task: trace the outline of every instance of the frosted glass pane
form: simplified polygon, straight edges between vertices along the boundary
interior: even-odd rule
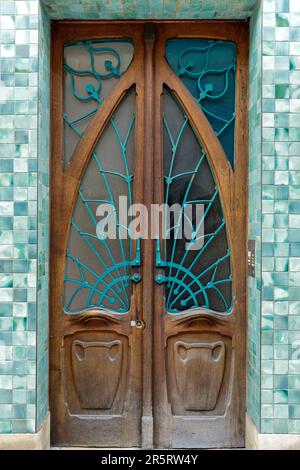
[[[166,273],[164,280],[166,284],[166,304],[168,312],[173,313],[200,307],[213,310],[222,313],[228,313],[231,308],[232,297],[231,282],[230,255],[219,194],[213,175],[203,148],[192,128],[187,117],[174,96],[166,89],[163,96],[164,150],[165,202],[170,206],[177,204],[182,208],[180,212],[174,215],[171,226],[170,238],[165,241]],[[185,227],[190,224],[195,238],[198,238],[199,246],[196,250],[190,241],[192,237],[188,237],[183,229],[183,238],[179,238],[176,226],[179,222]],[[183,208],[188,206],[193,209],[188,219],[183,217]],[[196,214],[196,204],[201,204],[202,210]]]
[[[135,90],[131,90],[125,97],[110,120],[99,141],[95,148],[84,175],[77,200],[74,208],[67,249],[65,277],[64,305],[67,312],[72,313],[95,307],[104,308],[120,312],[128,311],[130,304],[131,289],[130,270],[130,262],[132,258],[132,240],[128,238],[123,240],[119,238],[102,240],[97,237],[96,228],[97,223],[103,218],[95,213],[101,202],[107,202],[115,211],[119,222],[118,196],[127,196],[128,205],[132,195],[135,134],[134,130],[135,114]]]

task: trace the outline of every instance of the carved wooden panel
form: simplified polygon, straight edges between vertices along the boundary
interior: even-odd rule
[[[174,352],[175,370],[177,386],[178,391],[184,405],[185,410],[204,411],[209,411],[214,409],[216,405],[220,390],[224,373],[225,353],[225,345],[223,341],[207,341],[194,342],[176,341],[174,345]]]
[[[66,399],[68,408],[71,413],[80,415],[85,414],[97,415],[102,414],[121,414],[126,396],[126,387],[128,368],[128,338],[113,332],[84,330],[65,337],[65,377]]]
[[[210,414],[217,415],[223,412],[229,395],[230,387],[230,382],[229,378],[231,365],[231,342],[230,338],[217,334],[206,333],[180,334],[169,338],[167,345],[167,361],[168,393],[172,409],[173,415],[205,415]]]
[[[91,409],[110,409],[113,405],[119,383],[122,360],[122,343],[120,340],[108,341],[85,341],[75,340],[72,344],[72,366],[74,381],[74,385],[82,408]]]

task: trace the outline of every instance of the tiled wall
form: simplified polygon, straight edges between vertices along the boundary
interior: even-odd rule
[[[262,46],[261,42],[262,32],[262,5],[258,4],[251,18],[250,27],[249,81],[249,194],[249,240],[255,240],[255,277],[248,277],[248,367],[247,394],[248,412],[259,429],[260,425],[260,391],[261,387],[260,378],[261,374],[260,363],[261,319],[260,311],[261,309],[261,208],[262,204],[261,199],[261,183],[262,133],[261,129],[262,115]]]
[[[262,153],[262,334],[261,361],[261,433],[300,433],[300,0],[263,0],[263,27],[262,31],[263,59],[262,114],[263,123],[262,134],[263,138]]]
[[[256,6],[251,19],[250,58],[249,155],[249,238],[256,241],[256,278],[249,278],[249,319],[248,336],[249,356],[248,379],[248,412],[262,433],[300,433],[300,115],[300,0],[264,0]],[[33,432],[40,428],[48,406],[48,244],[49,70],[49,19],[39,6],[38,0],[0,0],[0,7],[0,301],[0,433]],[[163,0],[140,1],[136,0],[85,1],[43,0],[47,14],[54,18],[76,18],[85,19],[125,17],[130,18],[238,18],[250,16],[255,0]]]
[[[37,183],[38,207],[37,235],[38,239],[37,268],[37,382],[37,430],[41,426],[48,408],[48,322],[48,261],[49,251],[48,247],[49,241],[49,160],[50,134],[49,136],[50,115],[49,111],[50,105],[50,20],[43,8],[40,8],[39,15],[39,94],[38,123],[39,132],[38,139],[38,179]]]
[[[42,0],[50,17],[57,19],[69,18],[76,19],[92,19],[99,18],[103,19],[144,18],[179,19],[206,18],[210,19],[221,18],[246,18],[250,16],[257,0]]]
[[[47,313],[48,291],[48,196],[49,112],[45,112],[49,107],[49,21],[39,8],[39,1],[11,1],[1,0],[0,5],[1,20],[0,25],[0,174],[0,379],[0,433],[15,433],[34,432],[44,418],[48,405],[47,369],[48,351]]]
[[[0,306],[0,433],[34,432],[36,428],[36,297],[37,271],[37,173],[38,77],[38,1],[0,1],[1,18],[0,45],[1,58],[0,63],[0,170],[0,269],[1,273]]]
[[[248,411],[261,433],[300,434],[300,0],[263,0],[261,4],[262,12],[259,6],[251,20],[250,89],[250,107],[249,111],[250,133],[249,155],[250,159],[249,186],[250,199],[249,206],[249,238],[256,240],[256,279],[249,278],[249,306],[248,341],[249,353],[248,376]],[[260,74],[262,74],[262,82],[260,87]]]

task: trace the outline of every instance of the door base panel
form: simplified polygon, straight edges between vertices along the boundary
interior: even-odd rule
[[[245,447],[243,432],[240,436],[240,440],[237,439],[237,433],[234,427],[230,427],[229,420],[223,417],[215,417],[207,419],[180,417],[173,417],[172,442],[172,448],[199,448],[203,449],[208,448],[224,448]],[[195,426],[195,420],[197,423]],[[216,434],[216,428],[218,431]]]

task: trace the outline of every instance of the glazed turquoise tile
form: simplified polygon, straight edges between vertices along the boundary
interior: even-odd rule
[[[300,225],[300,214],[294,213],[293,213],[289,215],[289,226],[293,228],[299,227]],[[296,175],[295,173],[297,172],[292,172],[290,173],[294,173],[294,175],[290,175],[290,180],[291,182],[298,179],[299,175],[299,173],[298,171]]]
[[[274,427],[273,422],[275,421],[272,419],[262,419],[261,422],[261,432],[264,433],[273,433]]]
[[[289,404],[300,404],[300,391],[298,390],[290,390],[288,400]]]
[[[289,323],[288,325],[290,330],[300,330],[300,316],[297,316],[289,318]],[[299,311],[298,314],[300,313]],[[299,287],[299,284],[298,285]]]
[[[275,96],[275,86],[273,85],[263,85],[262,87],[263,95],[265,99],[269,98],[273,99]]]
[[[290,228],[289,231],[289,238],[290,242],[300,242],[299,230],[298,230],[294,228]]]
[[[290,199],[294,199],[299,200],[300,198],[300,186],[298,185],[294,185],[296,186],[290,186],[289,191],[289,195]]]
[[[291,56],[298,56],[300,53],[300,42],[290,42],[290,52]]]
[[[289,373],[292,374],[299,374],[300,372],[300,360],[298,359],[291,359],[289,362]]]
[[[12,432],[11,420],[8,420],[0,419],[0,433],[3,434],[8,434]]]
[[[288,419],[274,419],[273,422],[274,429],[273,429],[275,434],[284,434],[288,433]]]
[[[289,218],[288,214],[284,213],[285,209],[289,206],[288,205],[286,201],[276,201],[274,207],[275,211],[274,218],[274,227],[279,228],[287,227],[289,222]]]
[[[263,170],[267,170],[270,171],[275,169],[275,160],[273,157],[274,154],[272,149],[272,153],[269,153],[273,156],[271,157],[267,156],[270,148],[270,142],[267,147],[267,152],[266,152],[264,157],[263,158]],[[264,149],[266,148],[266,144],[265,143],[263,147]]]
[[[276,27],[289,27],[289,14],[287,13],[276,13]]]
[[[273,99],[270,99],[268,98],[263,100],[263,112],[267,113],[271,112],[275,112],[275,103]],[[263,131],[263,135],[266,140],[267,137],[265,133],[267,129],[264,129]]]
[[[274,260],[274,267],[275,271],[288,271],[288,269],[289,263],[287,258],[276,257]]]
[[[273,285],[282,286],[288,286],[289,278],[289,274],[286,272],[282,273],[273,273],[272,276]]]
[[[261,395],[261,403],[265,405],[266,404],[273,404],[273,390],[262,390]]]
[[[299,315],[300,309],[300,302],[296,301],[292,301],[294,302],[289,302],[289,314],[292,315]]]
[[[274,362],[274,374],[288,374],[289,370],[289,362],[288,360],[276,359]],[[278,415],[277,417],[279,417]]]
[[[285,375],[275,375],[274,378],[274,383],[272,389],[273,387],[275,391],[274,394],[275,394],[277,390],[282,391],[284,391],[288,393],[289,383],[289,379],[287,374]]]
[[[262,227],[266,228],[267,227],[273,227],[274,225],[274,214],[264,214],[262,217]],[[271,200],[271,197],[270,198]]]
[[[276,13],[277,11],[281,13],[282,12],[289,12],[289,0],[275,0],[275,9]]]
[[[293,84],[300,84],[300,72],[297,70],[291,70],[290,73],[290,83]]]
[[[279,360],[280,359],[286,359],[286,361],[289,357],[289,349],[287,345],[275,345],[274,348],[274,358]]]
[[[275,331],[274,334],[274,344],[288,344],[289,337],[288,333],[289,332],[285,330],[281,330],[279,331]]]
[[[290,255],[293,256],[300,256],[300,244],[298,243],[290,243]]]
[[[275,111],[278,112],[289,112],[290,108],[290,104],[288,99],[276,99],[275,104]]]
[[[295,419],[299,419],[300,421],[300,410],[299,406],[295,405],[289,405],[289,417],[291,420]]]
[[[275,54],[275,43],[272,41],[264,41],[263,44],[263,55],[270,56],[276,55]]]
[[[290,31],[288,27],[276,27],[275,30],[275,40],[278,41],[289,41],[290,35]]]
[[[289,79],[289,70],[276,70],[276,74],[274,71],[273,76],[273,80],[275,84],[281,84],[286,83]]]
[[[298,157],[290,157],[289,160],[289,169],[292,170],[300,170],[300,158]],[[297,207],[297,203],[291,203],[291,205],[289,209],[290,211]]]
[[[300,26],[300,14],[298,13],[293,13],[293,15],[290,15],[290,26]]]
[[[275,98],[278,99],[289,98],[289,85],[285,83],[283,84],[281,84],[275,85]]]
[[[263,419],[266,418],[273,418],[274,414],[274,406],[270,404],[262,404],[261,409],[261,416]]]
[[[1,419],[13,418],[12,417],[12,405],[10,404],[0,404],[0,413]]]
[[[265,315],[273,315],[274,311],[274,302],[264,301],[263,300],[261,307],[262,305],[262,314]],[[267,259],[265,258],[263,258],[263,261]]]
[[[298,375],[290,375],[289,377],[288,384],[290,389],[300,389],[300,376]]]
[[[290,115],[287,113],[275,113],[274,122],[275,127],[288,128],[290,121]],[[279,139],[277,134],[275,132],[276,140],[283,140],[283,141],[287,140],[286,138],[282,139]],[[288,162],[288,160],[286,157],[286,161]]]
[[[274,418],[283,419],[287,419],[289,416],[289,409],[288,405],[284,404],[274,404]]]
[[[300,297],[299,288],[295,287],[290,287],[289,290],[289,300],[291,301],[296,300],[300,300]]]

